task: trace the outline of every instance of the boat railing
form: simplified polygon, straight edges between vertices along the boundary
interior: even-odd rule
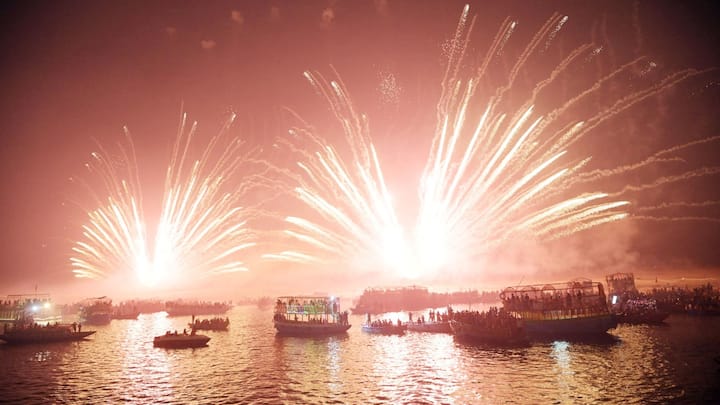
[[[523,320],[558,320],[582,318],[594,317],[598,316],[607,315],[607,311],[600,308],[585,307],[585,308],[564,309],[550,310],[542,310],[538,311],[530,310],[510,311]]]

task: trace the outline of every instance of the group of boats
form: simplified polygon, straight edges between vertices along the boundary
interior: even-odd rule
[[[381,319],[372,319],[370,312],[361,328],[364,333],[392,335],[403,335],[406,331],[453,334],[458,338],[493,344],[524,344],[537,337],[597,336],[605,334],[619,323],[661,323],[667,316],[649,302],[638,299],[632,273],[617,273],[607,277],[609,293],[605,293],[603,284],[585,279],[577,279],[564,283],[508,287],[500,293],[501,308],[492,307],[485,311],[454,311],[449,305],[446,312],[430,310],[427,321],[423,315],[414,320],[410,312],[408,321]],[[322,296],[283,296],[275,301],[273,324],[279,335],[320,336],[346,333],[351,327],[348,311],[342,311],[339,298]],[[32,343],[81,340],[96,332],[82,331],[80,322],[69,325],[49,322],[42,326],[32,320],[32,314],[47,302],[35,300],[5,302],[26,310],[9,325],[6,321],[1,339],[8,343]],[[211,337],[195,333],[199,330],[223,331],[228,329],[230,318],[195,319],[194,314],[188,329],[155,337],[153,341],[154,346],[173,348],[206,346]],[[105,313],[112,304],[101,296],[90,308],[94,308],[93,313]],[[191,309],[198,310],[198,304],[181,303],[175,307],[178,313]],[[213,304],[210,313],[224,313],[230,306]],[[4,316],[7,305],[0,305],[0,316]]]
[[[113,319],[136,319],[138,315],[124,307],[122,313],[131,314],[126,317],[120,317],[113,309],[111,300],[106,297],[91,298],[83,301],[79,307],[78,322],[69,323],[60,323],[61,317],[56,314],[49,296],[45,294],[9,295],[6,300],[0,300],[0,324],[2,324],[2,333],[0,339],[7,344],[24,344],[81,341],[97,332],[93,330],[83,330],[83,325],[100,325],[109,323]],[[193,315],[192,321],[182,333],[168,331],[163,335],[153,338],[153,344],[157,347],[175,348],[192,347],[206,346],[211,337],[195,333],[198,330],[212,330],[217,331],[228,330],[229,318],[196,319]],[[230,309],[227,305],[208,304],[211,313],[218,313],[220,307]],[[194,306],[188,305],[184,308],[193,308],[202,313],[206,310],[202,303]]]
[[[535,338],[560,337],[589,337],[605,335],[619,323],[659,323],[664,321],[668,314],[661,312],[650,302],[635,299],[634,279],[632,273],[617,273],[607,278],[610,296],[606,294],[603,284],[586,279],[577,279],[564,283],[508,287],[500,292],[501,308],[492,307],[486,311],[468,311],[454,312],[449,305],[446,313],[430,312],[428,322],[424,316],[413,321],[411,313],[408,321],[380,319],[372,320],[370,312],[361,327],[363,332],[376,334],[401,335],[407,331],[454,334],[457,338],[493,344],[524,344]],[[347,320],[347,312],[340,312],[337,297],[280,297],[275,304],[274,324],[279,334],[288,335],[319,335],[344,333],[351,327]]]

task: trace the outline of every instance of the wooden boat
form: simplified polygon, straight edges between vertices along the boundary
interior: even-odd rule
[[[165,304],[166,308],[165,309],[169,317],[199,315],[217,315],[224,314],[233,307],[230,303],[218,302],[203,302],[178,300],[176,301],[167,301]]]
[[[330,335],[346,333],[350,326],[347,311],[341,312],[339,298],[335,297],[309,296],[287,296],[277,298],[274,311],[273,322],[278,334],[296,336],[315,336]]]
[[[577,279],[566,283],[509,287],[501,293],[504,309],[522,320],[527,334],[531,337],[562,337],[604,335],[608,330],[617,326],[617,317],[609,311],[606,298],[602,284],[585,279]]]
[[[227,331],[229,324],[229,318],[216,317],[209,319],[196,319],[193,317],[190,323],[188,323],[189,328],[195,330]]]
[[[210,339],[208,336],[194,333],[187,334],[185,333],[181,334],[168,332],[164,335],[156,336],[153,341],[153,345],[156,347],[169,348],[194,348],[207,346]]]
[[[9,344],[19,344],[42,343],[78,341],[83,339],[95,333],[95,331],[73,331],[70,325],[60,325],[46,326],[32,325],[34,326],[17,327],[9,328],[0,335],[0,339]]]
[[[417,332],[440,333],[453,333],[450,322],[446,321],[439,322],[411,322],[407,323],[407,330],[410,331]]]
[[[368,333],[388,335],[400,335],[404,334],[407,329],[407,324],[400,324],[400,325],[392,323],[383,324],[379,323],[373,323],[369,324],[362,324],[362,331]]]
[[[480,343],[505,346],[510,346],[523,345],[528,343],[528,338],[521,321],[517,321],[517,325],[506,325],[490,327],[471,322],[465,322],[453,320],[450,323],[454,336],[461,340],[465,340]]]
[[[112,300],[104,296],[100,297],[94,298],[88,298],[81,304],[80,317],[82,323],[94,325],[104,325],[110,323],[113,317]]]

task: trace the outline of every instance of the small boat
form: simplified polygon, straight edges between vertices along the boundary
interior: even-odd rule
[[[614,273],[605,277],[609,288],[608,305],[611,313],[615,315],[618,323],[639,324],[657,324],[661,323],[669,316],[669,312],[659,310],[655,299],[649,298],[638,292],[635,285],[633,273]]]
[[[388,335],[403,335],[407,329],[407,324],[380,324],[373,323],[369,324],[362,324],[362,331],[368,333]]]
[[[407,331],[419,332],[440,333],[453,333],[451,326],[449,321],[442,321],[438,322],[411,322],[407,323]]]
[[[153,341],[153,345],[156,347],[169,348],[194,348],[207,346],[210,339],[211,338],[205,335],[197,334],[194,331],[189,334],[185,333],[181,334],[168,332],[164,335],[156,336]]]
[[[218,315],[223,314],[232,308],[232,304],[223,302],[203,302],[178,300],[176,301],[167,301],[165,304],[165,309],[169,317],[196,315]]]
[[[199,330],[226,331],[228,330],[229,322],[229,318],[215,317],[211,319],[195,319],[194,316],[188,325],[190,329]]]
[[[87,299],[81,304],[80,317],[82,323],[96,325],[104,325],[110,323],[113,317],[112,300],[104,296],[96,298],[91,298]]]
[[[16,327],[8,328],[0,335],[0,339],[9,344],[19,344],[42,343],[78,341],[83,339],[95,333],[95,331],[74,331],[70,325],[60,325],[40,326],[36,324],[31,326]]]
[[[339,298],[335,297],[309,296],[288,296],[279,297],[276,301],[273,319],[274,326],[279,334],[293,336],[316,336],[340,334],[346,333],[350,326],[347,311],[341,312]]]

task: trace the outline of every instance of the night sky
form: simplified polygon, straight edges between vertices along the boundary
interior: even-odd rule
[[[159,201],[167,160],[182,110],[199,123],[201,134],[214,134],[231,111],[239,115],[234,129],[248,142],[268,148],[294,123],[284,109],[288,107],[328,135],[337,125],[323,100],[316,96],[301,74],[309,69],[331,76],[336,69],[360,111],[367,113],[389,187],[395,190],[402,222],[412,221],[412,207],[418,177],[430,147],[442,72],[442,45],[451,37],[465,1],[375,1],[127,1],[3,2],[0,6],[1,95],[0,146],[2,248],[0,294],[28,292],[37,284],[40,292],[76,285],[67,260],[85,214],[70,202],[84,199],[78,187],[67,179],[79,174],[97,142],[109,145],[119,140],[126,125],[134,137],[147,202]],[[720,68],[718,13],[713,1],[580,2],[576,1],[471,1],[471,14],[477,13],[476,54],[480,56],[506,16],[520,22],[507,49],[507,59],[517,53],[554,11],[570,17],[548,51],[555,63],[581,43],[594,42],[603,46],[603,62],[586,73],[597,76],[643,54],[658,67],[640,80],[658,80],[673,70]],[[707,276],[720,277],[720,205],[711,203],[704,207],[657,211],[655,216],[717,218],[712,220],[651,221],[624,220],[542,246],[542,252],[497,252],[497,263],[516,270],[480,271],[450,279],[482,289],[482,282],[542,282],[581,276],[599,276],[616,271],[634,271],[650,278],[654,272],[668,279],[695,269]],[[640,160],[664,148],[720,134],[720,73],[710,72],[672,89],[613,119],[584,146],[599,167],[609,168]],[[633,204],[648,206],[680,201],[719,201],[718,174],[680,182],[632,196]],[[313,279],[313,270],[285,271],[281,265],[254,260],[250,273],[230,277],[232,291],[252,293],[267,285],[269,292],[282,292],[283,287],[303,288],[288,278]],[[720,141],[683,152],[688,169],[720,166]],[[327,283],[309,285],[353,291],[384,280],[376,274],[360,275],[352,285],[337,286],[348,277],[341,268],[324,275]],[[378,87],[389,74],[397,79],[398,98],[389,100]],[[643,183],[634,172],[610,185]],[[532,84],[538,79],[526,74],[520,79]],[[650,178],[663,177],[660,167]]]

